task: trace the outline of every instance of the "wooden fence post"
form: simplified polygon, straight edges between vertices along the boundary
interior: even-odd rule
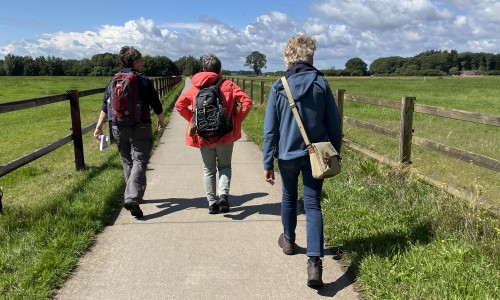
[[[247,92],[246,91],[246,83],[245,85],[246,81],[245,79],[242,79],[242,87],[243,91]]]
[[[71,114],[72,128],[72,137],[74,146],[74,150],[76,170],[81,170],[85,168],[83,145],[82,133],[79,102],[78,90],[68,90],[67,93],[70,99]]]
[[[345,90],[343,89],[339,89],[337,90],[336,91],[335,99],[336,103],[338,112],[340,119],[341,132],[343,132],[343,112],[344,100],[344,96]]]
[[[159,83],[159,78],[154,78],[153,83],[154,83],[153,85],[157,92],[159,97],[161,97],[161,87]]]
[[[260,103],[262,106],[264,99],[264,94],[265,96],[264,89],[264,81],[261,81],[260,84]]]
[[[250,97],[252,100],[253,102],[253,80],[250,80]]]
[[[401,107],[401,118],[400,133],[399,158],[399,162],[404,165],[411,164],[411,146],[413,129],[412,128],[413,117],[415,97],[403,97]]]

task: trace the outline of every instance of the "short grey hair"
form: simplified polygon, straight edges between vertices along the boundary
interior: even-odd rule
[[[284,59],[285,65],[288,69],[295,63],[300,62],[307,63],[311,65],[313,64],[313,59],[314,53],[316,49],[316,42],[314,38],[303,34],[292,36],[289,40],[285,46],[284,55]]]
[[[202,55],[202,63],[203,71],[208,72],[213,72],[219,74],[220,74],[221,70],[221,61],[213,54]]]

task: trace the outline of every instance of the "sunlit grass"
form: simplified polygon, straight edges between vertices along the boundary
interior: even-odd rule
[[[369,299],[497,299],[500,289],[500,221],[497,217],[481,209],[477,202],[466,203],[418,180],[414,173],[391,168],[344,146],[342,163],[343,171],[339,176],[325,181],[323,192],[323,208],[325,233],[328,246],[345,259],[349,270],[356,275],[360,290]],[[243,124],[244,130],[261,146],[263,126],[264,109],[255,109]]]
[[[115,146],[99,152],[97,143],[90,132],[83,136],[86,169],[79,171],[75,171],[73,144],[69,143],[37,160],[0,178],[0,187],[3,191],[3,212],[0,216],[0,299],[50,299],[54,290],[62,285],[75,265],[80,255],[92,244],[97,234],[109,222],[120,207],[124,187],[122,166]],[[35,108],[1,114],[0,133],[0,158],[2,163],[32,151],[70,133],[69,129],[71,125],[68,101]],[[96,121],[100,111],[101,95],[81,98],[82,118],[83,127]],[[22,94],[21,99],[38,97],[36,86],[47,83],[45,78],[25,78],[19,82],[24,85],[23,91],[31,90],[34,94]],[[84,77],[62,82],[68,85],[62,88],[74,87],[83,90],[101,87],[106,81],[97,83]],[[163,100],[167,120],[174,102],[184,85],[180,84]],[[6,97],[11,100],[17,96]]]

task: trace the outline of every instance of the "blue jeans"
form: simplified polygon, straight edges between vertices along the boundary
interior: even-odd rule
[[[153,137],[152,124],[147,123],[131,126],[112,126],[112,133],[116,141],[121,158],[124,176],[126,185],[124,193],[124,200],[130,200],[139,201],[143,198],[146,188],[146,171],[150,156],[153,144]]]
[[[324,247],[323,222],[321,206],[321,196],[323,181],[313,178],[309,157],[305,156],[290,160],[278,160],[278,165],[282,180],[282,195],[281,216],[285,237],[292,240],[295,240],[295,231],[297,224],[298,177],[302,171],[304,208],[306,216],[307,256],[315,256],[324,257]]]
[[[232,171],[231,162],[234,143],[228,144],[221,143],[214,146],[210,146],[202,145],[200,149],[204,166],[204,186],[209,206],[218,202],[216,191],[217,189],[216,181],[217,177],[217,170],[219,173],[219,180],[218,191],[219,195],[227,195],[229,194]]]

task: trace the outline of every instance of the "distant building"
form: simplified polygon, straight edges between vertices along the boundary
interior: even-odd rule
[[[480,75],[479,72],[475,71],[462,71],[461,74],[461,76],[476,76]]]

